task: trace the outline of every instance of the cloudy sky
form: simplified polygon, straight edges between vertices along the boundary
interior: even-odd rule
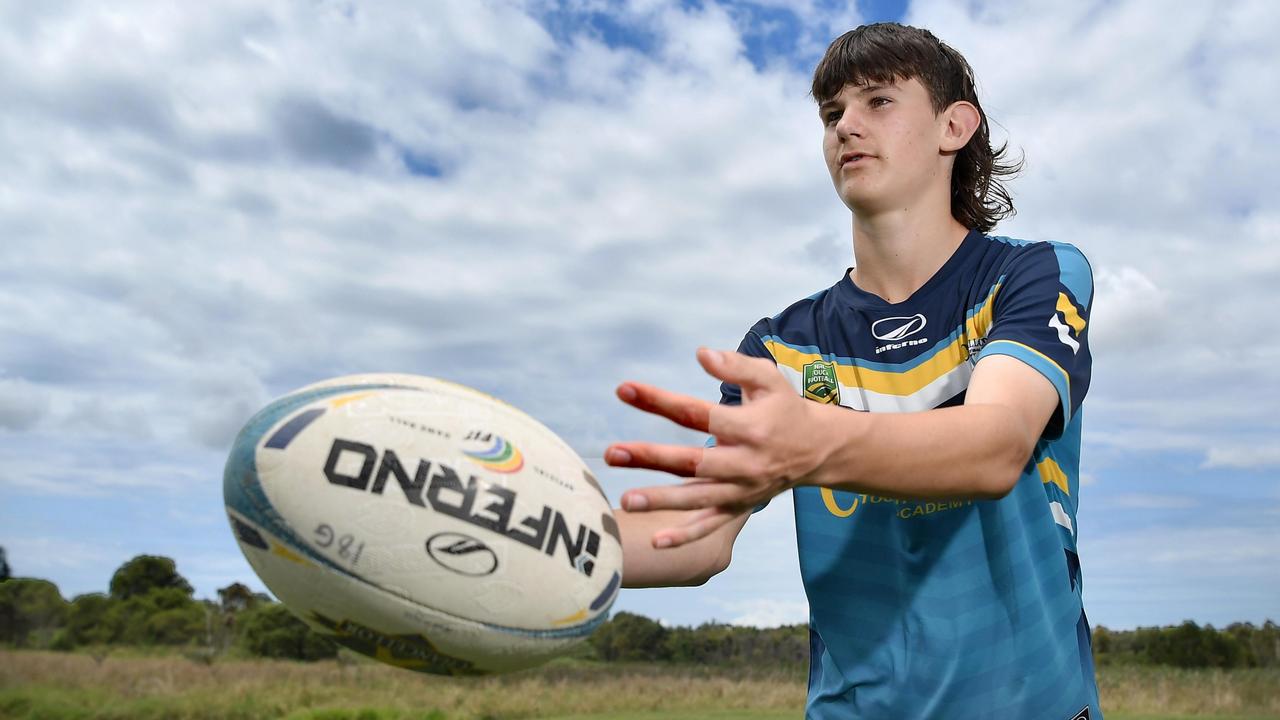
[[[351,2],[250,2],[0,3],[0,489],[0,541],[16,574],[54,579],[66,596],[105,589],[112,571],[135,553],[170,554],[203,597],[236,580],[262,588],[233,541],[222,509],[221,470],[232,435],[256,408],[297,386],[341,374],[387,370],[443,377],[493,393],[546,422],[596,467],[611,497],[661,478],[605,469],[598,456],[613,439],[700,440],[621,406],[611,392],[621,379],[639,379],[712,399],[717,386],[694,362],[696,346],[734,347],[752,322],[836,281],[851,262],[849,221],[820,160],[821,127],[807,92],[811,70],[830,39],[865,20],[896,20],[926,26],[969,57],[998,136],[1026,155],[1026,171],[1012,186],[1020,215],[998,228],[1004,235],[1075,242],[1095,267],[1094,381],[1088,397],[1079,532],[1089,618],[1108,627],[1280,618],[1280,340],[1273,311],[1280,298],[1280,83],[1280,4],[1267,0],[1210,2],[782,2]],[[625,591],[616,606],[682,624],[712,619],[768,625],[806,620],[789,502],[775,502],[746,525],[731,569],[699,589]]]

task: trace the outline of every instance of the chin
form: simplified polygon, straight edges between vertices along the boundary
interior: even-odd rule
[[[856,214],[863,215],[872,214],[884,209],[887,205],[878,194],[866,192],[865,189],[861,191],[840,193],[840,197],[846,207]]]

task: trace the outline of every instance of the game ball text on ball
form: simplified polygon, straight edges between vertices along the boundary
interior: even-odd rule
[[[343,377],[302,388],[271,403],[248,422],[233,444],[224,475],[224,497],[233,532],[248,561],[270,590],[309,626],[337,642],[389,664],[429,673],[478,674],[528,668],[563,653],[605,621],[621,584],[622,552],[618,528],[607,499],[582,459],[553,432],[520,411],[472,389],[431,378],[386,374]]]

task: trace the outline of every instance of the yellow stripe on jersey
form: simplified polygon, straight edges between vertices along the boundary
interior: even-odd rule
[[[935,353],[930,359],[911,369],[903,372],[884,371],[836,363],[837,380],[843,387],[864,389],[887,395],[910,396],[957,367],[967,362],[967,351],[962,338],[957,338],[951,344]],[[765,346],[778,363],[801,373],[806,364],[826,359],[816,353],[801,352],[774,340],[767,340]]]
[[[965,331],[969,338],[974,339],[986,337],[993,320],[993,309],[995,297],[1003,284],[997,283],[971,316],[966,319]]]
[[[843,386],[853,389],[862,389],[886,395],[911,396],[969,360],[966,338],[984,338],[992,322],[993,301],[1001,286],[997,283],[971,316],[965,319],[965,334],[937,352],[928,360],[908,370],[899,372],[887,371],[836,363],[837,380]],[[830,361],[819,354],[802,352],[772,339],[763,344],[778,363],[802,374],[805,364],[820,360]]]
[[[1069,495],[1069,483],[1066,474],[1053,458],[1047,457],[1036,465],[1043,484],[1053,484],[1059,487],[1065,494]]]
[[[1056,310],[1062,314],[1067,324],[1073,328],[1077,336],[1082,332],[1086,325],[1085,321],[1080,315],[1078,310],[1070,301],[1064,293],[1059,292],[1057,301]]]

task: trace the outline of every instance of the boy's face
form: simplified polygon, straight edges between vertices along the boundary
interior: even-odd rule
[[[935,115],[928,92],[918,80],[914,78],[895,82],[845,86],[837,96],[819,106],[819,114],[824,124],[824,156],[837,193],[851,210],[860,215],[876,214],[887,209],[913,207],[918,199],[942,185],[949,199],[950,185],[949,161],[940,150],[946,125],[945,114]]]

